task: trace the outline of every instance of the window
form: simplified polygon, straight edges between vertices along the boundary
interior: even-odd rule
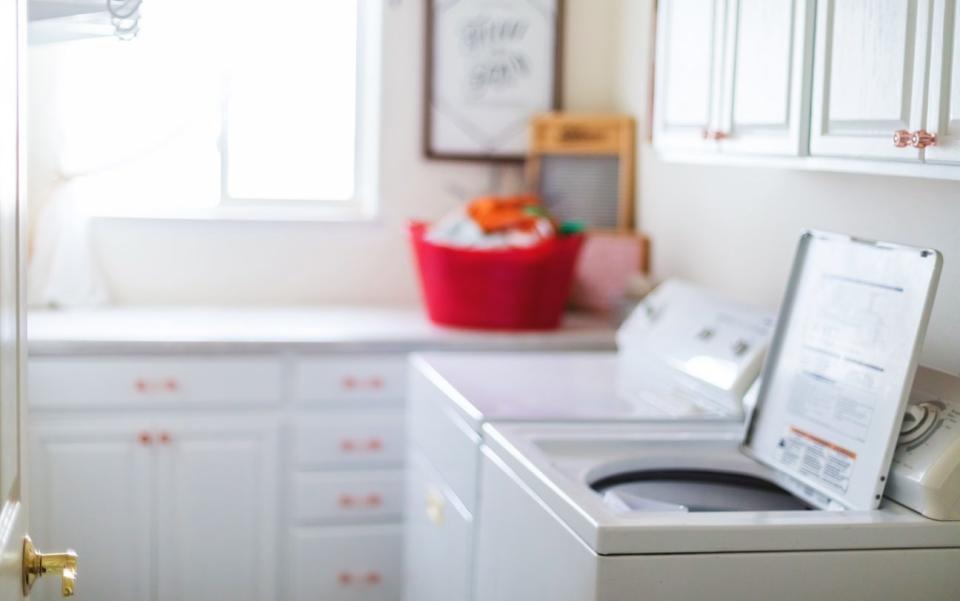
[[[131,43],[102,38],[36,48],[34,73],[50,73],[58,81],[53,98],[30,98],[32,110],[55,111],[55,135],[47,135],[43,151],[52,152],[73,196],[100,211],[127,213],[219,207],[242,212],[252,207],[323,208],[358,214],[369,208],[371,174],[362,158],[373,150],[361,143],[365,126],[372,127],[370,112],[360,101],[359,88],[371,77],[372,67],[361,44],[370,21],[361,0],[289,0],[280,4],[248,0],[163,0],[144,7],[140,36]]]

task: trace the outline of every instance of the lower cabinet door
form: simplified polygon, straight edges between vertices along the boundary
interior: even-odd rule
[[[293,531],[289,577],[291,601],[401,601],[402,526],[396,525],[370,525],[321,528],[303,528]]]
[[[271,418],[265,418],[162,421],[157,421],[158,453],[157,503],[158,511],[158,601],[271,601],[275,599],[277,503],[277,474],[279,470],[277,443],[278,424]]]
[[[405,568],[404,580],[406,601],[465,601],[471,597],[472,581],[472,564],[473,519],[462,503],[442,480],[423,455],[412,450],[408,457],[406,493]]]
[[[71,419],[68,424],[57,420],[36,419],[31,423],[28,492],[31,502],[31,524],[35,543],[40,550],[55,551],[73,547],[79,554],[80,578],[75,598],[79,601],[100,601],[110,599],[129,601],[149,601],[153,598],[152,485],[155,458],[149,424],[136,420],[97,419],[91,420]],[[59,578],[44,578],[33,588],[32,599],[53,601],[60,598]]]

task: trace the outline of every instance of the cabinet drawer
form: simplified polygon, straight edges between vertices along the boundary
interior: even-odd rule
[[[279,361],[266,357],[181,357],[173,358],[104,356],[88,358],[75,357],[40,358],[29,361],[29,392],[31,405],[39,406],[103,405],[137,403],[173,404],[178,403],[274,403],[280,401],[282,388],[282,369]]]
[[[294,490],[294,514],[297,520],[304,522],[317,521],[333,521],[398,520],[402,514],[403,496],[403,474],[398,471],[364,471],[360,472],[317,473],[303,473],[295,475]]]
[[[302,468],[343,465],[396,465],[403,462],[404,421],[402,412],[354,413],[350,414],[330,412],[301,418],[295,426],[295,455],[297,465]]]
[[[406,358],[400,355],[371,355],[341,356],[317,356],[301,359],[296,363],[294,381],[294,398],[301,402],[346,402],[355,403],[385,401],[401,401],[405,396],[406,374]]]
[[[294,572],[289,575],[293,601],[399,601],[401,597],[401,571],[402,559],[401,526],[358,526],[294,530],[292,547],[293,557],[290,564]]]

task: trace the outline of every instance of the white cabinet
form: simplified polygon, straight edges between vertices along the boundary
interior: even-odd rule
[[[38,408],[102,407],[106,408],[151,406],[160,407],[203,406],[250,404],[274,404],[280,402],[282,371],[280,361],[264,356],[238,357],[98,357],[47,357],[31,360],[29,366],[31,407]]]
[[[82,586],[78,588],[77,601],[107,599],[139,601],[207,601],[211,599],[261,600],[273,598],[276,518],[277,426],[271,419],[234,417],[178,419],[146,417],[127,419],[102,418],[66,419],[58,415],[33,422],[30,491],[37,509],[31,520],[37,529],[37,542],[49,548],[76,547],[81,559]],[[58,599],[56,587],[43,587],[38,598]]]
[[[804,150],[809,105],[804,86],[809,70],[812,26],[812,3],[807,0],[666,0],[659,7],[654,132],[656,148],[666,151],[685,150],[706,153],[797,156]]]
[[[277,601],[280,583],[289,590],[305,579],[311,583],[293,591],[295,598],[315,598],[316,587],[330,586],[335,598],[383,601],[400,595],[400,531],[403,497],[405,358],[401,355],[354,353],[289,357],[265,355],[41,357],[32,362],[30,375],[34,441],[31,494],[37,499],[36,527],[41,548],[78,547],[82,576],[79,600],[118,599],[133,601]],[[337,545],[325,550],[323,573],[311,570],[318,544]],[[59,598],[57,587],[42,585],[38,598]],[[288,436],[281,457],[279,439],[282,421]],[[341,547],[355,557],[344,564]],[[303,564],[305,573],[291,571],[292,566]]]
[[[923,128],[926,65],[930,0],[820,0],[818,10],[810,146],[810,155],[920,161],[922,152],[902,141],[899,146],[894,143],[895,132],[905,132],[902,137]]]
[[[939,178],[960,180],[960,22],[956,0],[661,0],[658,9],[658,37],[654,107],[654,145],[665,159]]]
[[[157,489],[158,597],[161,601],[208,601],[212,599],[230,599],[234,601],[261,601],[273,597],[276,550],[275,531],[278,461],[276,449],[277,426],[269,419],[224,418],[215,420],[158,419]]]
[[[812,4],[805,0],[728,0],[721,118],[719,128],[713,137],[719,137],[720,151],[726,154],[758,154],[796,156],[805,151],[809,102],[804,90],[811,59],[809,36],[813,23]]]
[[[384,467],[402,465],[404,432],[403,413],[399,411],[372,411],[352,413],[331,411],[324,413],[304,413],[294,427],[294,459],[298,467],[305,469],[340,467]]]
[[[934,0],[932,24],[933,22],[929,80],[928,104],[925,129],[937,135],[936,144],[925,149],[925,160],[930,163],[960,163],[960,19],[958,19],[956,0]]]
[[[294,478],[292,501],[293,518],[299,523],[398,521],[402,515],[403,472],[399,470],[382,471],[377,470],[351,471],[338,470],[329,472],[307,472],[297,474]]]
[[[315,356],[303,358],[296,362],[293,386],[295,400],[306,404],[329,403],[361,407],[384,402],[401,404],[406,392],[406,362],[404,356],[367,354],[358,356]]]
[[[316,529],[302,529],[294,532],[292,543],[293,556],[290,579],[291,593],[289,597],[292,601],[400,601],[402,571],[400,562],[402,531],[400,525],[373,525],[369,526],[335,527]]]
[[[716,146],[707,142],[706,138],[718,125],[719,110],[718,101],[720,59],[724,21],[725,0],[669,0],[660,4],[658,18],[657,55],[654,135],[658,147],[665,149],[690,149],[707,152],[716,150]]]
[[[40,549],[78,548],[80,566],[79,601],[327,601],[392,601],[402,594],[405,433],[408,352],[435,344],[467,350],[504,350],[512,345],[502,336],[452,334],[416,325],[418,314],[390,311],[387,320],[377,312],[343,316],[341,312],[228,313],[208,324],[213,314],[203,312],[102,312],[73,316],[55,312],[33,316],[29,380],[32,481],[26,484],[37,506],[31,517]],[[516,340],[525,350],[612,350],[613,332],[604,324],[585,322],[559,333]],[[462,440],[461,423],[424,430],[431,441],[424,454],[447,470],[463,459],[474,465],[477,436]],[[60,598],[56,583],[38,582],[37,599]],[[456,493],[466,496],[464,482],[445,474]],[[168,333],[156,324],[181,324]],[[333,321],[337,328],[313,327]],[[455,512],[446,521],[453,529]]]
[[[80,569],[82,586],[77,587],[76,601],[99,601],[105,599],[121,599],[131,601],[153,601],[153,544],[152,510],[155,505],[154,480],[155,453],[146,442],[150,432],[150,424],[144,420],[103,419],[91,420],[35,422],[31,430],[30,465],[31,524],[35,531],[35,540],[40,548],[75,548],[81,558]],[[52,601],[60,598],[59,583],[39,581],[32,598]]]

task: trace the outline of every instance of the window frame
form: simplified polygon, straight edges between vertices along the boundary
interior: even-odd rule
[[[379,201],[380,159],[382,134],[380,125],[381,120],[383,76],[385,7],[379,2],[357,0],[358,12],[357,53],[356,143],[355,148],[354,198],[348,201],[239,199],[225,197],[224,143],[226,113],[221,106],[218,139],[221,155],[219,162],[220,193],[203,206],[99,206],[82,208],[84,216],[95,220],[158,220],[167,221],[288,223],[292,222],[341,224],[381,222],[382,209]],[[220,103],[226,100],[225,89],[221,93]]]

